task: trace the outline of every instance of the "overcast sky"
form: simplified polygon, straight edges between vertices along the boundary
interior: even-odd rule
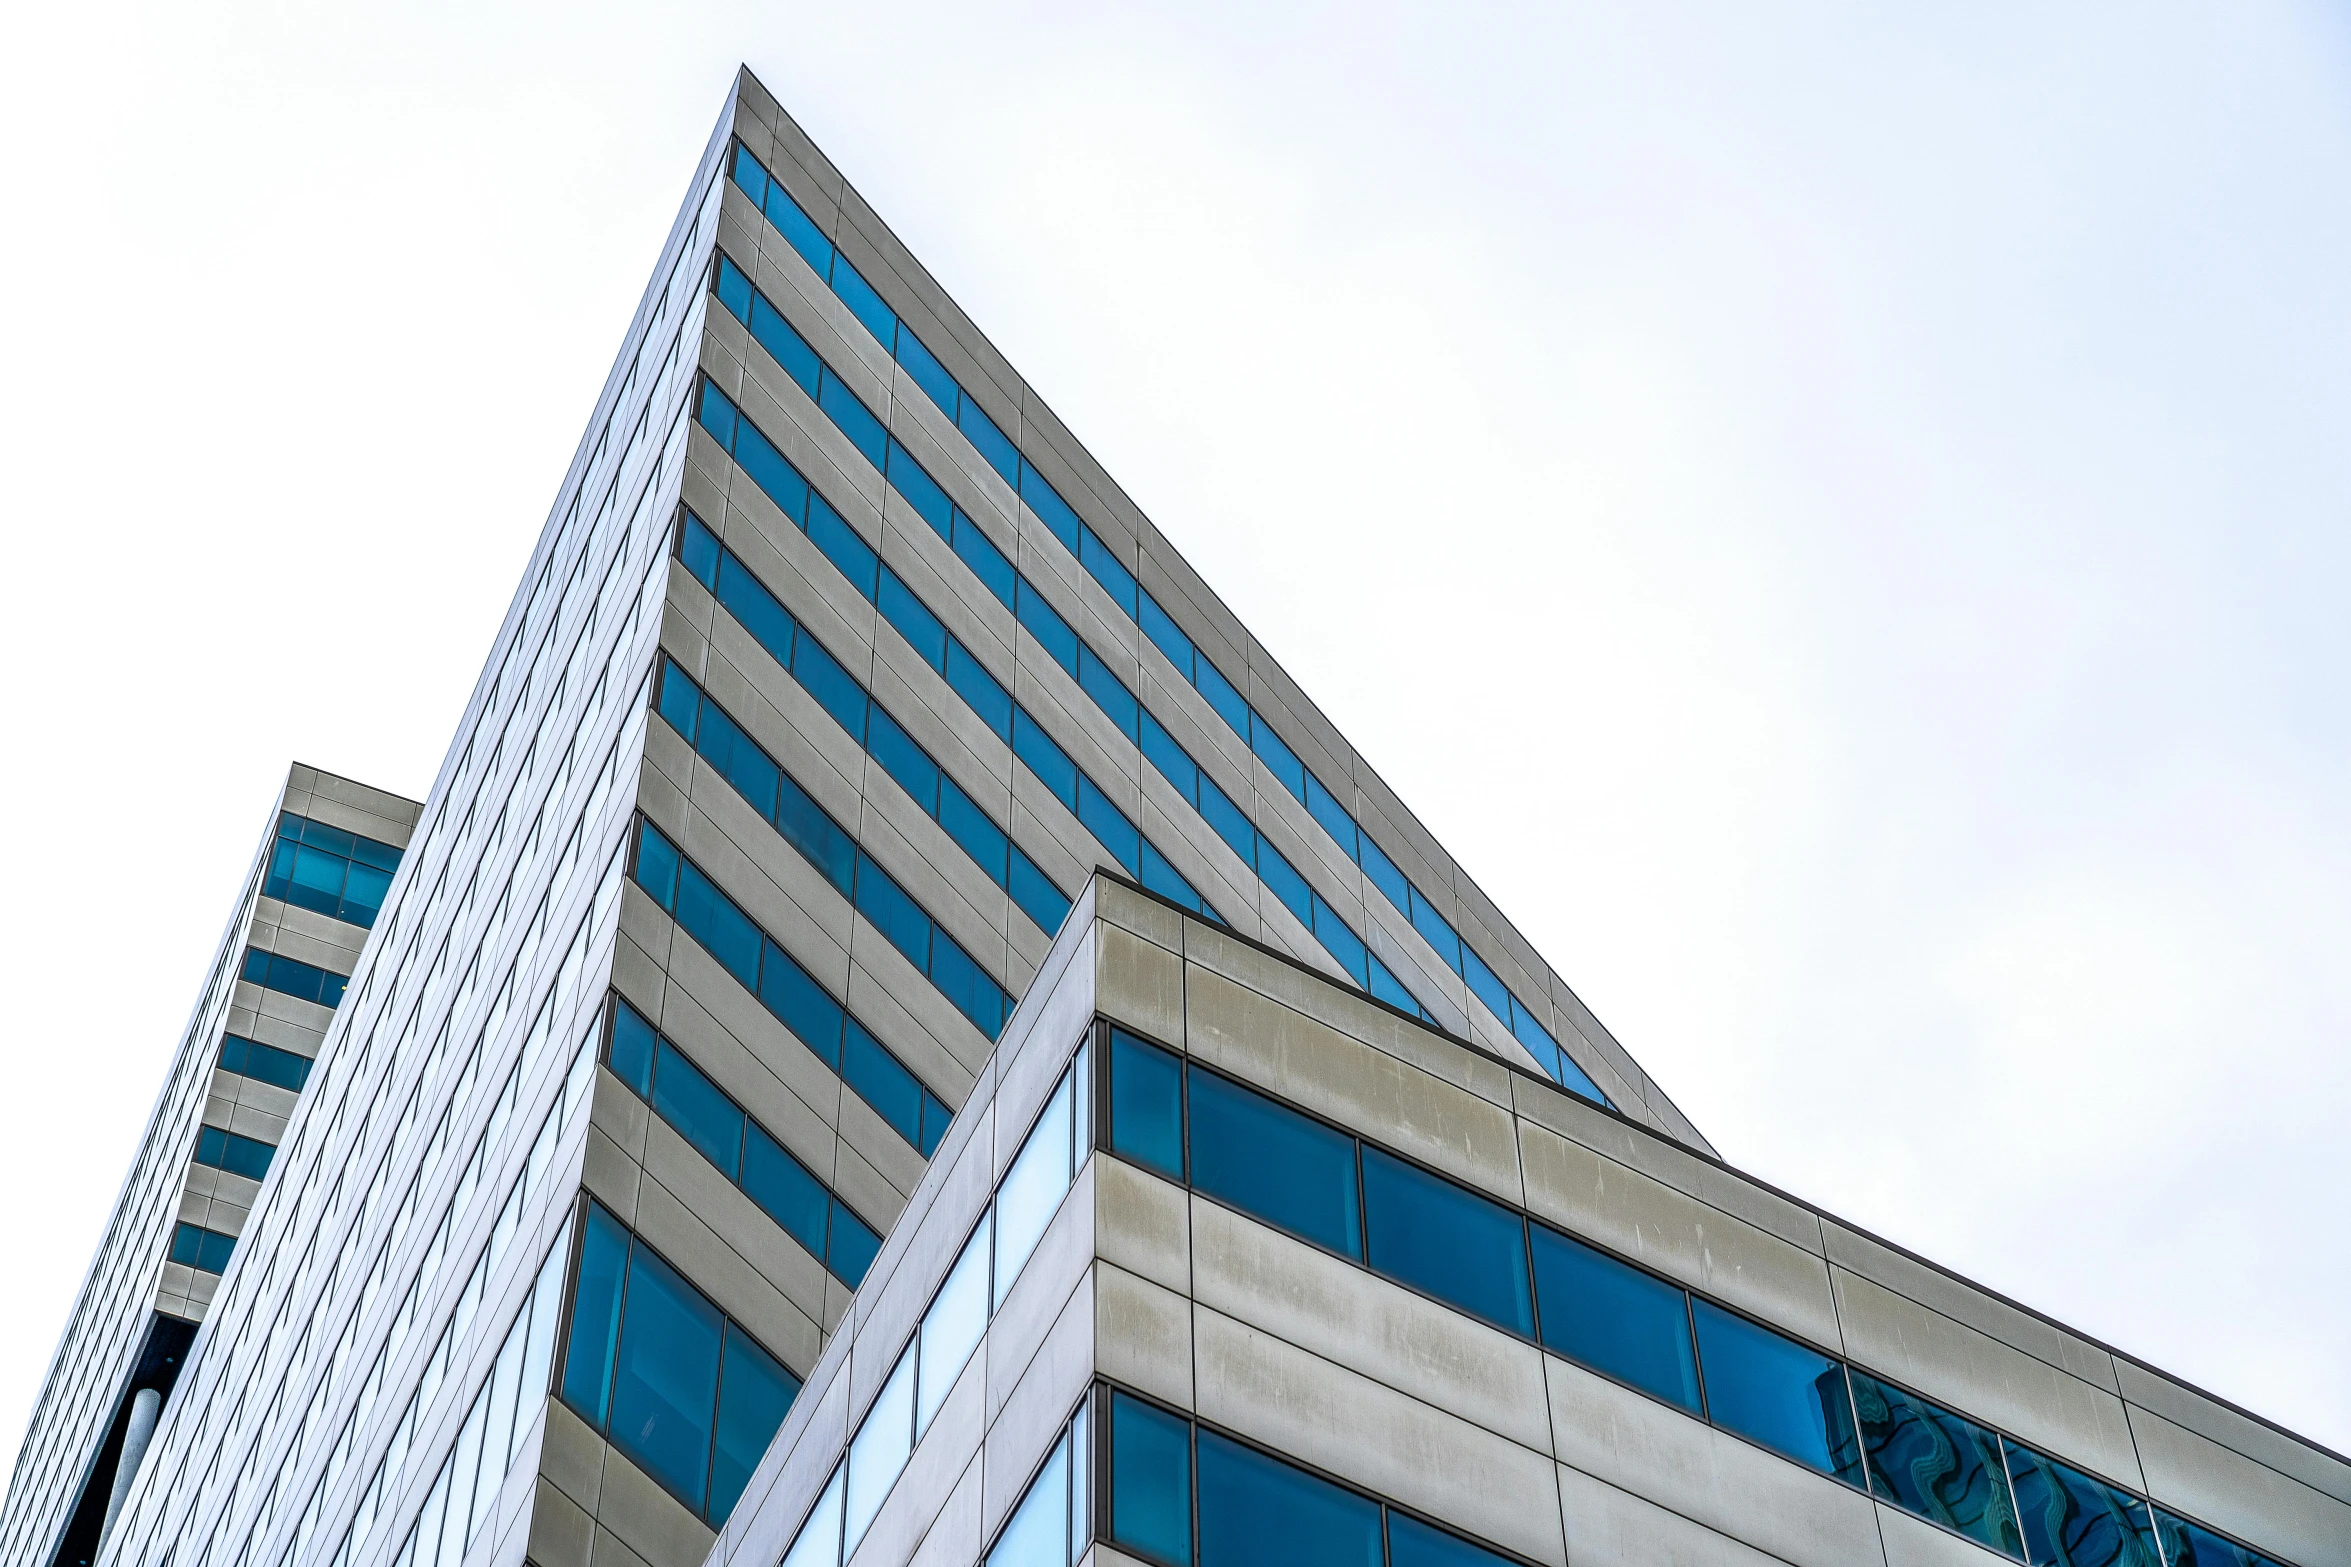
[[[0,1456],[11,1453],[290,759],[424,793],[739,60],[749,64],[1344,731],[1735,1164],[2339,1449],[2351,1449],[2351,705],[2351,28],[2321,5],[1481,6],[580,4],[330,7],[181,1],[21,9],[0,52],[6,660],[18,672],[0,980],[15,1015],[0,1139],[9,1287],[0,1298]]]

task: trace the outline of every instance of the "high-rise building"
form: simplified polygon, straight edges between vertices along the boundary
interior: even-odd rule
[[[1043,1567],[1348,1562],[1352,1567],[1649,1562],[2351,1567],[2351,1463],[1733,1171],[1323,718],[748,73],[727,104],[233,1252],[143,1454],[123,1464],[96,1561],[131,1567]],[[11,1487],[9,1561],[67,1560],[52,1460]],[[45,1447],[95,1471],[99,1410]]]
[[[284,783],[120,1195],[46,1375],[0,1520],[0,1545],[10,1561],[45,1559],[69,1567],[90,1563],[111,1510],[137,1468],[284,1135],[421,807],[415,802],[297,763]]]

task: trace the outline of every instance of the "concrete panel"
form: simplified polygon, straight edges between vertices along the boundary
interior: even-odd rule
[[[977,1455],[983,1435],[984,1377],[975,1369],[958,1380],[928,1427],[849,1560],[852,1567],[900,1567],[913,1555],[932,1524],[933,1508]]]
[[[535,1481],[525,1555],[541,1567],[589,1567],[595,1530],[591,1517],[555,1485],[541,1477]]]
[[[607,1460],[596,1516],[600,1528],[620,1540],[651,1567],[699,1567],[716,1535],[620,1452],[613,1451]]]
[[[1540,1562],[1563,1567],[1565,1556],[1554,1467],[1547,1457],[1201,1306],[1195,1311],[1195,1360],[1201,1418]]]
[[[1707,1528],[1658,1504],[1562,1465],[1558,1470],[1568,1556],[1574,1567],[1770,1567],[1785,1560]],[[1858,1567],[1878,1560],[1874,1554],[1848,1565]]]
[[[989,1418],[995,1421],[1049,1331],[1053,1330],[1071,1293],[1090,1272],[1094,1256],[1093,1217],[1095,1201],[1092,1185],[1095,1160],[1083,1168],[988,1327]]]
[[[1528,1208],[1561,1228],[1773,1322],[1817,1344],[1835,1347],[1841,1342],[1828,1271],[1822,1260],[1781,1238],[1743,1222],[1657,1180],[1531,1122],[1518,1122]]]
[[[1160,1040],[1178,1040],[1184,1036],[1184,967],[1178,952],[1108,922],[1096,925],[1097,1009]]]
[[[913,1554],[908,1567],[969,1567],[979,1559],[982,1542],[980,1531],[981,1501],[981,1465],[975,1461],[966,1464]]]
[[[2133,1490],[2143,1488],[2137,1455],[2122,1400],[2032,1356],[1842,1269],[1833,1270],[1847,1350],[1854,1362]]]
[[[1190,1199],[1183,1188],[1114,1157],[1097,1154],[1093,1160],[1096,1207],[1096,1255],[1139,1276],[1184,1294],[1191,1293]]]
[[[1094,1349],[1095,1367],[1098,1373],[1186,1410],[1194,1406],[1192,1303],[1182,1295],[1103,1262],[1095,1270],[1096,1335]]]
[[[2237,1410],[2228,1407],[2160,1373],[2117,1356],[2114,1363],[2123,1397],[2172,1423],[2255,1460],[2346,1503],[2351,1503],[2351,1463],[2282,1433]]]
[[[1540,1350],[1476,1320],[1197,1196],[1191,1204],[1195,1299],[1227,1315],[1536,1451],[1550,1452],[1550,1416],[1544,1392]]]
[[[1986,1548],[1961,1535],[1881,1502],[1877,1506],[1884,1558],[1889,1567],[1991,1567],[1992,1563],[2011,1562],[2015,1559]]]
[[[1008,1396],[1002,1399],[989,1427],[983,1458],[982,1535],[992,1536],[1021,1494],[1054,1435],[1065,1423],[1093,1376],[1095,1331],[1092,1269],[1080,1278],[1033,1356],[1029,1356]],[[986,1348],[991,1405],[1002,1382],[992,1328]]]
[[[607,1448],[599,1436],[566,1405],[550,1399],[539,1449],[539,1472],[545,1481],[587,1514],[592,1515],[598,1503]]]
[[[1494,1103],[1397,1059],[1220,975],[1193,964],[1186,975],[1187,1046],[1196,1057],[1514,1204],[1523,1200],[1512,1117]]]
[[[1559,1460],[1589,1475],[1801,1567],[1843,1567],[1879,1559],[1880,1543],[1872,1502],[1859,1491],[1707,1425],[1696,1417],[1548,1355],[1544,1365],[1552,1408],[1553,1437]]]
[[[2351,1567],[2351,1506],[2142,1408],[2130,1406],[2130,1418],[2152,1499],[2189,1517],[2219,1527],[2301,1567]]]

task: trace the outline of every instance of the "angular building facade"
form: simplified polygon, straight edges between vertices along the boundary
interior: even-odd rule
[[[116,1464],[95,1561],[145,1567],[939,1567],[1348,1561],[1358,1567],[1659,1562],[2351,1567],[2351,1464],[1734,1172],[1255,642],[749,74],[738,79],[317,1056],[143,1452]],[[13,1484],[9,1561],[70,1562],[60,1464],[99,1468],[106,1390],[57,1384]]]

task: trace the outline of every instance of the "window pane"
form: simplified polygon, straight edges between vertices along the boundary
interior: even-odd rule
[[[1078,638],[1074,629],[1034,588],[1025,578],[1016,585],[1015,600],[1016,618],[1031,634],[1048,657],[1074,678],[1078,672]]]
[[[1366,1258],[1372,1268],[1513,1332],[1531,1337],[1534,1329],[1523,1222],[1515,1212],[1368,1146],[1363,1153]]]
[[[778,803],[773,819],[780,836],[822,873],[843,896],[851,895],[855,862],[855,843],[796,781],[785,775],[781,776]]]
[[[1447,1531],[1441,1530],[1391,1510],[1388,1516],[1390,1567],[1512,1567],[1508,1560]]]
[[[2157,1524],[2165,1561],[2171,1567],[2279,1567],[2266,1557],[2241,1547],[2206,1529],[2166,1513],[2158,1513]]]
[[[917,1428],[926,1430],[986,1327],[989,1311],[989,1271],[991,1251],[991,1221],[985,1215],[940,1288],[920,1324]]]
[[[1070,902],[1026,853],[1014,845],[1008,854],[1009,889],[1013,902],[1042,930],[1049,934],[1056,932],[1069,911]]]
[[[2035,1567],[2160,1567],[2153,1531],[2144,1502],[2011,1442],[2004,1445],[2028,1558]]]
[[[903,1354],[858,1429],[850,1445],[845,1505],[845,1555],[852,1553],[908,1460],[912,1442],[912,1402],[915,1356]]]
[[[617,1447],[697,1512],[704,1506],[718,1377],[723,1319],[699,1291],[639,1244],[631,1248],[626,1299],[613,1376],[609,1435]]]
[[[880,569],[876,551],[822,496],[811,490],[805,529],[810,539],[828,559],[869,602],[875,600]]]
[[[1080,549],[1080,530],[1083,525],[1075,512],[1055,488],[1025,458],[1021,460],[1017,488],[1021,498],[1073,555]]]
[[[944,541],[952,538],[952,504],[945,492],[900,443],[892,439],[887,442],[886,477],[890,484]]]
[[[1054,1090],[1002,1182],[994,1204],[997,1241],[994,1295],[1000,1306],[1054,1214],[1071,1181],[1071,1086],[1066,1073]]]
[[[759,583],[730,551],[719,554],[715,568],[716,594],[723,605],[778,663],[788,669],[792,666],[797,623],[767,589]]]
[[[732,1181],[740,1175],[744,1116],[729,1098],[665,1038],[659,1041],[652,1102],[657,1112]]]
[[[2012,1508],[1998,1436],[1988,1430],[1854,1370],[1850,1375],[1862,1446],[1872,1490],[1908,1511],[1933,1520],[1987,1546],[2021,1560],[2024,1552]]]
[[[799,1380],[731,1321],[725,1327],[725,1345],[719,1396],[708,1517],[714,1525],[723,1523],[784,1417],[799,1389]]]
[[[1200,1190],[1304,1238],[1350,1257],[1362,1257],[1353,1140],[1240,1086],[1205,1072],[1191,1071],[1189,1079],[1190,1168],[1193,1184]]]
[[[902,1137],[918,1147],[922,1129],[923,1089],[917,1080],[853,1017],[847,1021],[840,1073],[851,1088]]]
[[[1198,1434],[1200,1567],[1381,1567],[1381,1521],[1379,1504],[1206,1430]]]
[[[1074,813],[1082,824],[1111,854],[1116,862],[1132,874],[1139,868],[1140,832],[1117,805],[1096,786],[1092,780],[1081,773],[1077,777],[1077,803]]]
[[[842,1496],[845,1465],[838,1465],[778,1567],[836,1567],[840,1559],[840,1535]]]
[[[828,367],[822,372],[817,400],[821,409],[878,470],[887,462],[886,435],[882,423]]]
[[[855,906],[916,969],[928,972],[932,921],[898,883],[862,852],[857,864]]]
[[[609,1069],[640,1096],[650,1101],[656,1039],[652,1026],[627,1001],[615,996],[613,1022],[608,1058]]]
[[[840,1006],[802,967],[770,942],[765,947],[759,994],[763,1003],[816,1055],[829,1065],[839,1069],[843,1016]]]
[[[1074,814],[1078,807],[1078,774],[1075,764],[1029,715],[1025,709],[1015,706],[1012,712],[1012,742],[1016,757]]]
[[[759,933],[737,906],[693,863],[680,860],[679,887],[675,913],[678,923],[748,989],[757,990],[761,939]]]
[[[626,1231],[601,1207],[591,1203],[584,1233],[563,1376],[562,1397],[600,1431],[606,1422],[612,1362],[619,1326],[622,1287],[628,1243]]]
[[[876,604],[885,618],[923,659],[935,669],[943,668],[948,634],[943,624],[904,583],[895,571],[884,571],[880,575]]]
[[[1014,732],[1014,705],[1008,692],[969,652],[960,641],[951,639],[948,648],[945,675],[949,684],[995,734],[1010,743]]]
[[[1080,563],[1131,620],[1138,615],[1138,586],[1135,578],[1090,527],[1081,527],[1079,555]]]
[[[1113,1150],[1180,1182],[1184,1178],[1181,1063],[1175,1055],[1118,1029],[1112,1029],[1109,1144]]]
[[[774,1221],[820,1261],[824,1259],[829,1195],[813,1174],[754,1123],[746,1129],[741,1186]]]
[[[1532,1229],[1534,1275],[1543,1344],[1557,1353],[1697,1413],[1701,1406],[1684,1291],[1537,1224]]]
[[[836,1198],[830,1203],[830,1231],[825,1260],[829,1269],[853,1290],[860,1285],[880,1247],[882,1237]]]
[[[1060,1436],[987,1556],[987,1567],[1068,1567],[1068,1529],[1069,1479],[1068,1446],[1065,1436]]]
[[[939,811],[941,772],[925,750],[878,704],[869,713],[867,749],[884,770],[926,813],[936,817]]]
[[[1082,690],[1129,739],[1139,741],[1139,703],[1115,673],[1090,648],[1080,647],[1078,662],[1078,679]]]
[[[1853,1432],[1842,1365],[1801,1344],[1700,1300],[1692,1303],[1709,1417],[1717,1424],[1855,1486],[1863,1484]]]
[[[1188,1567],[1192,1561],[1190,1424],[1120,1392],[1111,1394],[1111,1446],[1108,1536],[1118,1545],[1172,1567]]]

